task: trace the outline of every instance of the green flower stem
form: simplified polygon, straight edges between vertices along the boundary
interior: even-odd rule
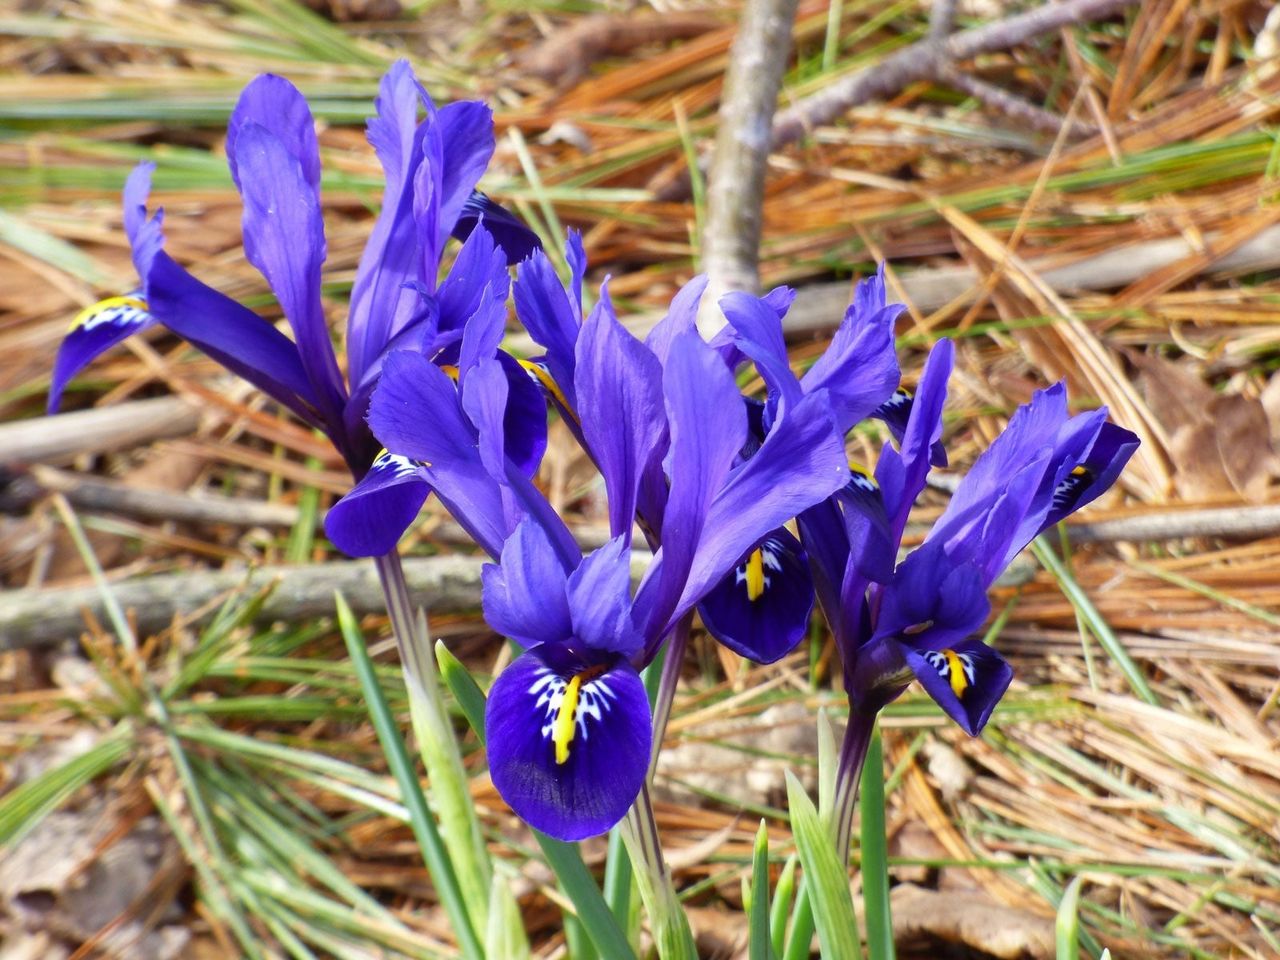
[[[663,859],[647,783],[623,823],[622,834],[632,860],[634,876],[650,920],[651,931],[660,960],[699,960],[688,918],[676,895],[672,879]]]
[[[455,735],[448,717],[424,619],[415,620],[399,554],[393,551],[375,559],[404,673],[413,725],[428,776],[430,796],[440,821],[440,830],[454,868],[466,907],[475,930],[486,930],[493,871],[468,786],[468,781]]]

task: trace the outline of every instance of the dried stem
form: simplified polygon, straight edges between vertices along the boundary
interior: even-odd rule
[[[1061,3],[1049,3],[1023,14],[954,34],[940,41],[931,36],[900,50],[867,68],[845,77],[780,114],[774,123],[773,148],[799,139],[813,127],[831,122],[854,106],[889,97],[916,81],[941,80],[944,68],[986,53],[1007,49],[1032,38],[1057,29],[1105,17],[1134,4],[1137,0],[1067,0]]]
[[[719,115],[719,127],[713,162],[708,177],[706,222],[703,237],[703,268],[710,278],[700,323],[705,333],[711,334],[724,323],[716,305],[720,295],[731,290],[759,291],[758,262],[762,223],[763,190],[771,136],[771,123],[777,102],[782,76],[792,47],[791,32],[798,0],[750,0],[744,5],[741,25],[731,50]]]

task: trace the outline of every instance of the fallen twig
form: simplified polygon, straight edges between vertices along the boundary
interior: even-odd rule
[[[706,224],[703,234],[703,268],[709,279],[700,323],[709,335],[724,323],[716,305],[721,295],[731,290],[759,291],[758,265],[764,183],[770,144],[770,126],[777,102],[783,73],[791,50],[791,32],[798,0],[750,0],[744,5],[741,25],[732,46],[719,113],[719,129],[708,179]]]
[[[0,466],[23,463],[63,463],[76,455],[123,449],[159,439],[187,435],[196,431],[203,412],[186,400],[178,397],[159,397],[106,407],[26,420],[0,425]]]
[[[247,571],[197,571],[140,577],[110,587],[119,605],[135,618],[135,631],[144,636],[164,629],[178,616],[202,612],[192,621],[199,624],[212,619],[220,599],[237,590],[252,591],[276,584],[257,618],[262,623],[287,620],[293,622],[332,615],[334,590],[340,591],[357,614],[383,613],[384,601],[374,564],[360,561],[287,567],[269,566]],[[83,610],[88,610],[100,620],[105,617],[102,596],[94,586],[0,592],[0,650],[49,645],[76,639],[84,630]],[[405,574],[414,601],[435,612],[459,612],[479,607],[481,557],[449,556],[405,560]]]
[[[941,80],[945,68],[980,55],[1010,48],[1034,37],[1065,27],[1105,17],[1134,4],[1137,0],[1067,0],[1061,3],[1047,3],[1028,12],[938,39],[932,36],[903,48],[871,66],[844,77],[779,114],[773,126],[773,148],[777,148],[798,139],[815,126],[829,123],[854,106],[891,96],[912,83],[927,80]]]

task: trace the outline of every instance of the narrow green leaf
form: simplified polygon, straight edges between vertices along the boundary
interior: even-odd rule
[[[818,765],[818,814],[824,824],[830,824],[834,812],[835,794],[838,766],[838,755],[835,736],[826,709],[820,708],[817,715]]]
[[[1078,911],[1082,881],[1082,877],[1076,876],[1067,887],[1058,906],[1055,925],[1056,956],[1057,960],[1079,960],[1079,915]]]
[[[0,800],[0,849],[9,849],[81,788],[125,758],[132,749],[132,727],[123,723],[93,746],[64,763],[50,768],[4,795]]]
[[[887,843],[885,828],[885,802],[882,741],[877,728],[871,738],[864,766],[860,790],[861,828],[860,842],[861,872],[869,960],[895,960],[895,951],[890,910]]]
[[[1038,560],[1058,582],[1060,588],[1107,653],[1125,677],[1134,693],[1148,704],[1159,706],[1159,701],[1143,674],[1094,604],[1044,538],[1040,537],[1033,541],[1032,548]]]
[[[787,919],[791,910],[795,889],[795,877],[798,860],[793,853],[785,863],[776,886],[770,914],[771,942],[772,951],[775,956],[782,956],[784,953]]]
[[[577,846],[554,839],[538,831],[534,832],[547,862],[556,875],[562,889],[574,905],[579,919],[591,940],[604,957],[626,960],[635,956],[621,928],[606,904],[594,879],[583,862]],[[435,650],[442,677],[462,709],[464,715],[481,742],[485,741],[484,729],[485,695],[467,669],[441,642],[437,641]]]
[[[812,901],[809,893],[807,880],[802,879],[798,888],[796,904],[792,919],[791,929],[787,941],[783,960],[807,960],[810,956],[810,946],[815,930]]]
[[[774,960],[770,935],[768,841],[766,822],[762,817],[754,844],[749,913],[749,960]]]
[[[857,933],[857,924],[847,876],[836,856],[830,834],[823,824],[814,805],[795,776],[788,770],[786,777],[791,824],[801,862],[806,874],[806,885],[813,907],[813,915],[822,948],[822,956],[855,959],[862,955]]]
[[[601,956],[614,960],[634,960],[635,954],[624,933],[602,896],[595,880],[584,864],[577,846],[554,839],[538,831],[533,831],[548,864],[556,875],[562,890],[574,905],[579,919]]]
[[[495,871],[492,882],[486,934],[486,957],[492,958],[499,957],[515,960],[529,960],[530,948],[519,907],[511,893],[507,878]]]
[[[468,723],[483,745],[485,741],[484,719],[486,696],[465,666],[457,659],[441,640],[436,640],[435,653],[442,677],[462,711]]]
[[[470,960],[483,960],[484,955],[465,905],[454,869],[423,793],[396,722],[388,706],[354,615],[341,594],[335,593],[339,626],[363,690],[370,718],[373,723],[389,767],[400,789],[402,800],[409,812],[411,826],[442,903],[451,922],[463,954]]]

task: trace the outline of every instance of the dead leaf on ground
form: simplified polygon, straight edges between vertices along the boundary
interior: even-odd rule
[[[1054,921],[1050,918],[1004,906],[984,895],[952,892],[938,893],[908,883],[893,887],[891,899],[895,941],[907,949],[930,945],[936,948],[940,943],[960,944],[1002,960],[1047,960],[1054,955]]]
[[[719,19],[702,14],[664,12],[652,15],[628,15],[600,14],[580,19],[523,52],[518,64],[523,71],[562,88],[570,86],[583,78],[594,63],[606,57],[623,55],[641,46],[695,37],[724,25]]]
[[[1266,409],[1259,400],[1237,394],[1218,394],[1190,369],[1159,357],[1131,352],[1129,358],[1139,371],[1138,381],[1150,406],[1171,439],[1169,451],[1174,463],[1174,484],[1179,497],[1190,502],[1233,496],[1255,503],[1266,501],[1268,484],[1280,465],[1273,442]]]

